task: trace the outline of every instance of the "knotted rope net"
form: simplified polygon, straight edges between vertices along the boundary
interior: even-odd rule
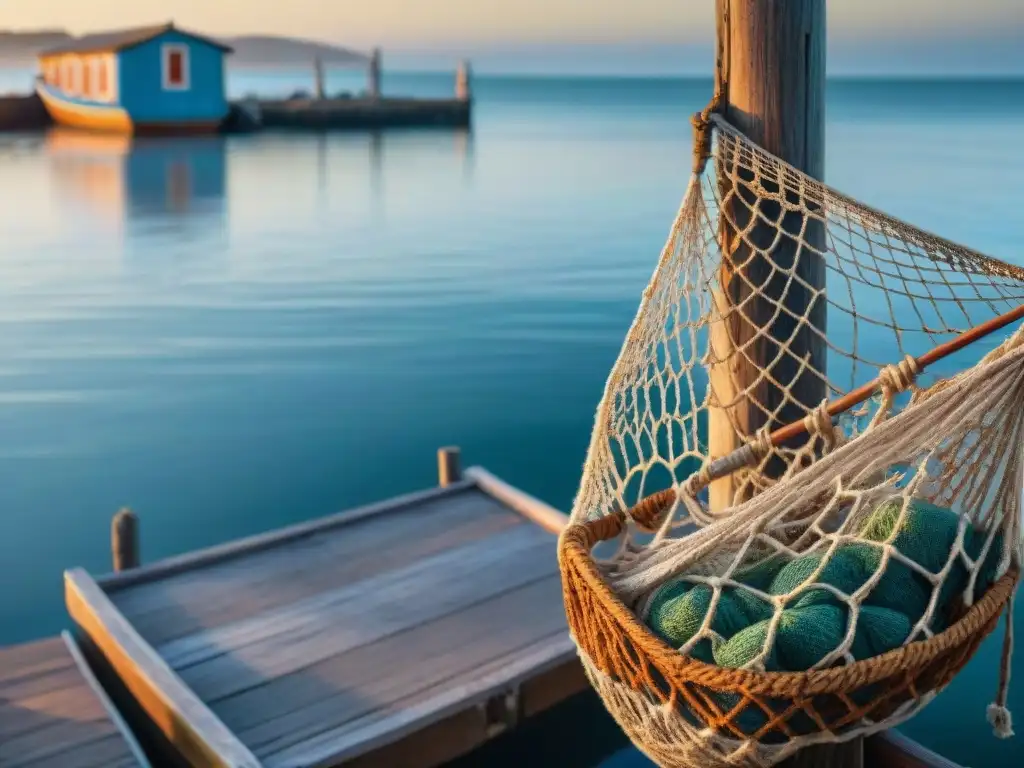
[[[695,172],[601,400],[579,492],[559,548],[568,620],[587,674],[624,730],[647,755],[663,766],[771,766],[809,744],[849,739],[891,727],[912,716],[949,682],[1011,605],[1021,559],[1020,512],[1024,464],[1024,328],[957,375],[924,386],[922,364],[937,347],[1024,304],[1024,270],[954,244],[853,201],[760,149],[716,115],[706,115],[715,139],[698,130]],[[1013,621],[1009,617],[999,692],[989,714],[999,736],[1012,733],[1006,703]],[[834,422],[825,406],[873,381],[878,395]],[[781,439],[768,431],[801,420],[804,437]]]

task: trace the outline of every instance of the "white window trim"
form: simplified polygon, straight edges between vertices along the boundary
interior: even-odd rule
[[[81,71],[82,61],[77,57],[69,57],[66,61],[66,65],[65,74],[67,81],[64,89],[66,94],[72,97],[79,97],[81,92]]]
[[[92,98],[96,101],[108,102],[112,100],[112,82],[111,69],[107,55],[100,55],[92,58],[90,62],[91,68],[91,80],[94,92]],[[105,68],[105,77],[104,88],[100,90],[100,71]]]
[[[190,51],[187,45],[176,43],[167,43],[162,46],[162,86],[164,91],[186,91],[190,89]],[[182,62],[182,82],[178,84],[170,83],[170,57],[172,53],[180,53]]]

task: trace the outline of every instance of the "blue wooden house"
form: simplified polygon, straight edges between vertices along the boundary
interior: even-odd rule
[[[225,57],[232,50],[221,42],[176,28],[171,22],[163,25],[90,35],[74,39],[41,53],[37,92],[56,123],[82,128],[142,134],[167,133],[209,133],[218,130],[229,111],[225,83]]]

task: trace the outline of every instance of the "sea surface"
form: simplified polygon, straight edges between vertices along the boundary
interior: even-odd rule
[[[65,625],[60,574],[68,566],[108,570],[110,515],[125,504],[141,515],[143,557],[147,561],[435,484],[437,446],[458,443],[467,463],[477,464],[561,508],[568,508],[577,485],[598,398],[685,189],[691,164],[689,115],[708,101],[710,80],[476,78],[475,130],[318,135],[263,135],[130,146],[125,140],[67,134],[0,137],[0,562],[0,644],[55,633]],[[827,181],[876,207],[983,251],[1022,265],[1021,206],[1024,199],[1024,81],[831,81],[827,101]],[[978,768],[1020,765],[1022,742],[994,740],[984,718],[997,684],[999,637],[989,639],[964,673],[905,732],[954,760]],[[232,93],[284,94],[310,85],[306,73],[232,74]],[[386,76],[385,92],[443,96],[453,91],[451,74]],[[24,89],[27,73],[0,74],[0,91]],[[359,91],[358,75],[332,75],[331,89]],[[1009,706],[1024,717],[1024,683],[1015,683]],[[644,764],[629,752],[615,766]]]

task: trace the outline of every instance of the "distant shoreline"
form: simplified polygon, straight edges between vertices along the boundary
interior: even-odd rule
[[[299,66],[305,64],[312,67],[314,60],[319,58],[326,64],[337,66],[364,66],[369,60],[368,55],[356,50],[319,41],[271,35],[247,35],[215,38],[234,49],[230,60],[234,65],[277,66]],[[32,32],[18,32],[0,31],[0,67],[6,68],[31,66],[39,52],[76,38],[62,30],[43,30]]]
[[[583,73],[489,72],[476,69],[473,74],[476,81],[571,81],[662,82],[711,83],[712,75],[681,73],[622,74],[606,73]],[[1024,82],[1024,74],[931,74],[871,74],[837,74],[828,76],[827,81],[838,83],[1020,83]],[[312,63],[229,62],[227,70],[242,73],[283,73],[312,71]],[[452,71],[438,68],[423,69],[390,68],[385,70],[387,76],[408,77],[452,77]],[[31,74],[37,69],[34,63],[10,62],[0,58],[0,72],[7,75],[20,73]],[[328,69],[360,71],[362,64],[327,63]]]

